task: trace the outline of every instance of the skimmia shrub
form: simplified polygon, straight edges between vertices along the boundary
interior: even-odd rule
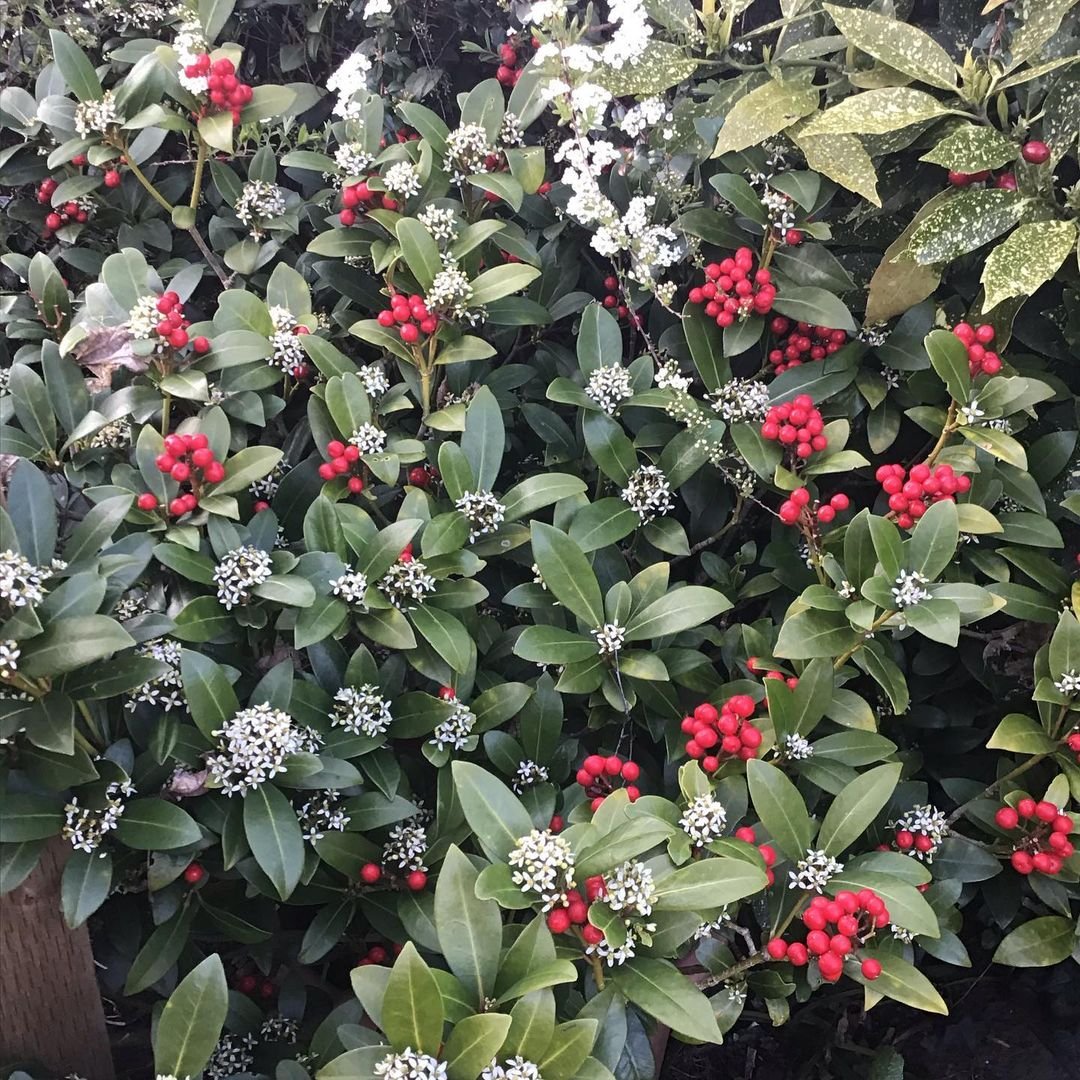
[[[295,40],[268,39],[257,7],[210,0],[176,10],[100,1],[58,29],[32,18],[2,45],[14,76],[0,96],[6,202],[0,542],[0,726],[3,890],[25,882],[49,842],[68,849],[59,904],[70,927],[90,921],[104,990],[153,1051],[158,1079],[242,1074],[422,1080],[598,1080],[654,1074],[667,1030],[686,1041],[718,1042],[754,1001],[777,1022],[836,984],[945,1014],[951,978],[974,962],[1037,968],[1076,961],[1080,893],[1080,593],[1077,589],[1080,132],[1079,20],[1074,3],[945,4],[932,27],[833,3],[532,3],[493,16],[463,5],[439,17],[393,2],[275,6]]]

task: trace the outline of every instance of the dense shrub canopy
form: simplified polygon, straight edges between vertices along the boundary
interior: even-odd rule
[[[68,853],[59,902],[70,927],[90,921],[102,986],[164,1080],[194,1075],[475,1080],[620,1080],[655,1075],[665,1036],[718,1043],[751,1002],[777,1022],[842,979],[915,1009],[945,1014],[949,971],[979,960],[1029,969],[1076,962],[1080,900],[1080,595],[1077,591],[1080,23],[1073,0],[944,2],[931,21],[904,3],[623,0],[586,8],[551,0],[513,6],[200,2],[193,8],[97,0],[77,12],[19,9],[2,42],[10,79],[0,98],[6,207],[0,538],[0,725],[3,891],[24,883],[53,837]]]

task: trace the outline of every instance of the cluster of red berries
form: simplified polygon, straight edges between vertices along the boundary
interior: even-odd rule
[[[991,175],[990,170],[983,170],[973,173],[965,173],[958,171],[950,170],[947,175],[948,182],[955,187],[966,187],[989,179]],[[1018,184],[1014,173],[1010,171],[999,174],[994,179],[994,188],[1013,191],[1017,190]]]
[[[953,333],[965,346],[968,352],[969,368],[972,378],[981,374],[993,376],[1000,372],[1002,363],[997,353],[987,349],[993,343],[995,336],[995,328],[989,324],[980,324],[976,328],[965,322],[960,322],[953,329]]]
[[[162,294],[155,306],[162,317],[155,327],[156,334],[177,349],[185,347],[189,341],[187,329],[191,322],[184,317],[184,308],[177,293],[171,290]]]
[[[221,482],[226,476],[224,467],[209,446],[207,436],[201,433],[174,433],[165,438],[163,452],[155,458],[155,465],[160,472],[167,474],[180,485],[190,484],[192,490],[179,494],[167,504],[170,516],[178,517],[195,510],[199,504],[198,493],[203,483],[214,484]],[[158,509],[157,497],[147,491],[137,498],[137,507],[148,512]]]
[[[704,268],[705,283],[690,290],[688,298],[690,303],[704,305],[706,315],[714,319],[719,327],[731,326],[738,317],[745,317],[750,314],[764,315],[771,310],[776,293],[769,270],[763,267],[753,271],[754,255],[749,247],[740,247],[733,257],[727,257],[719,263],[710,263]]]
[[[840,891],[833,900],[817,895],[802,916],[802,921],[807,929],[805,944],[798,942],[789,943],[780,938],[773,938],[766,943],[766,953],[775,960],[786,960],[796,967],[806,966],[811,956],[816,957],[821,977],[829,982],[837,982],[843,973],[844,958],[850,955],[879,929],[889,924],[891,920],[884,901],[870,888],[858,892]],[[880,977],[882,964],[872,956],[861,961],[861,976],[871,981]]]
[[[183,872],[183,878],[186,883],[191,886],[196,886],[206,878],[207,873],[204,867],[198,862],[192,862],[187,866]]]
[[[388,329],[397,325],[400,338],[407,344],[414,344],[419,340],[421,333],[428,335],[435,333],[438,328],[438,318],[428,311],[423,297],[418,294],[407,296],[401,293],[394,293],[391,297],[391,307],[378,312],[377,319],[380,326]]]
[[[1015,840],[1010,860],[1012,867],[1024,876],[1037,872],[1050,876],[1059,874],[1065,861],[1074,853],[1075,847],[1068,837],[1074,825],[1071,815],[1062,813],[1058,807],[1046,800],[1036,802],[1033,798],[1026,797],[1019,800],[1015,808],[1005,804],[995,814],[995,823],[1005,831],[1022,830],[1021,836]]]
[[[786,446],[794,446],[796,457],[806,459],[814,452],[820,452],[827,448],[827,437],[823,434],[825,425],[820,412],[809,395],[804,394],[796,397],[792,402],[770,407],[761,428],[761,436],[770,441],[777,441]]]
[[[932,471],[927,464],[916,464],[909,472],[897,464],[879,466],[875,475],[883,490],[889,496],[888,504],[891,511],[897,514],[897,523],[901,528],[910,529],[932,503],[944,500],[955,502],[955,494],[970,491],[971,481],[967,475],[955,475],[952,466],[945,464],[935,466]]]
[[[839,512],[846,511],[850,505],[850,498],[840,491],[832,496],[827,503],[812,502],[809,490],[803,486],[792,492],[789,498],[780,505],[778,516],[784,525],[794,526],[801,521],[808,523],[814,517],[823,524],[831,523]]]
[[[379,864],[374,862],[368,862],[363,865],[359,872],[360,880],[367,885],[375,885],[383,879],[384,875],[383,867]],[[428,880],[426,872],[419,870],[413,870],[404,875],[403,882],[410,891],[419,892],[426,888]]]
[[[69,222],[86,223],[89,218],[88,212],[73,201],[68,201],[59,208],[52,211],[45,218],[43,234],[46,238]],[[46,181],[42,183],[52,183],[52,181]]]
[[[812,324],[801,321],[794,324],[787,317],[775,316],[771,323],[771,332],[780,339],[768,355],[769,362],[773,365],[776,373],[780,374],[789,368],[799,366],[807,360],[821,360],[839,350],[849,339],[845,331]]]
[[[334,440],[327,444],[326,452],[330,459],[319,466],[318,473],[324,481],[329,482],[340,476],[350,474],[353,468],[362,468],[360,462],[361,450],[353,444],[346,444],[338,440]],[[348,475],[347,486],[351,493],[358,494],[364,490],[364,480],[359,474]]]
[[[900,851],[907,852],[913,850],[925,854],[931,852],[938,844],[930,834],[923,832],[916,832],[906,828],[898,828],[895,832],[894,839],[897,847]]]
[[[419,465],[411,467],[407,474],[407,480],[410,485],[424,489],[428,488],[434,480],[438,479],[439,475],[438,471],[434,467],[427,465]]]
[[[366,180],[362,180],[354,184],[343,187],[341,196],[343,209],[339,212],[340,225],[347,227],[354,225],[358,217],[357,210],[361,212],[379,207],[385,210],[396,211],[399,206],[398,201],[385,193],[371,190]]]
[[[613,275],[609,275],[603,280],[603,285],[606,292],[602,299],[602,304],[606,309],[614,311],[619,318],[627,318],[630,314],[629,307],[623,302],[618,279]]]
[[[759,660],[757,656],[752,656],[747,659],[746,664],[747,669],[751,674],[761,676],[766,679],[780,680],[784,680],[789,689],[793,690],[798,686],[799,678],[792,676],[786,677],[778,670],[763,669],[759,664]]]
[[[402,946],[396,943],[391,943],[390,948],[378,944],[371,946],[363,956],[357,962],[359,966],[385,965],[392,955],[397,956],[402,950]]]
[[[577,783],[585,789],[586,796],[591,799],[591,809],[595,812],[603,802],[606,796],[614,790],[615,780],[621,778],[625,782],[625,789],[631,802],[636,801],[641,794],[635,783],[640,776],[640,767],[631,760],[624,760],[618,753],[607,756],[593,754],[586,757],[576,776]]]
[[[604,940],[604,932],[588,922],[589,907],[606,893],[606,884],[602,875],[586,878],[584,897],[579,890],[568,891],[564,907],[554,907],[548,914],[546,920],[549,930],[554,934],[564,934],[574,926],[581,926],[581,936],[587,945],[597,945]]]
[[[207,77],[208,99],[216,112],[231,112],[234,126],[239,124],[243,107],[251,102],[253,95],[252,87],[242,82],[236,77],[235,66],[229,58],[222,58],[212,62],[209,54],[199,54],[192,64],[186,65],[185,74],[190,78]]]
[[[752,845],[756,846],[765,864],[767,883],[771,887],[775,882],[775,874],[772,868],[777,860],[777,854],[775,848],[767,843],[758,844],[753,828],[746,825],[735,830],[735,838]]]
[[[499,46],[498,53],[500,62],[496,72],[496,79],[503,87],[513,87],[518,81],[522,72],[518,50],[513,41],[508,41]]]
[[[235,988],[241,993],[248,995],[258,994],[263,999],[273,998],[275,991],[274,983],[269,979],[260,979],[256,974],[248,973],[237,977],[234,983]]]
[[[1076,758],[1077,764],[1080,764],[1080,732],[1072,732],[1066,739],[1066,744],[1068,748],[1076,754]],[[1078,561],[1080,561],[1080,554],[1078,554]]]
[[[705,772],[712,773],[718,770],[722,762],[721,758],[748,760],[756,757],[763,740],[762,733],[750,720],[755,710],[755,703],[749,695],[739,694],[728,699],[719,710],[707,701],[696,706],[692,714],[684,717],[681,723],[681,731],[690,736],[684,748],[689,757],[700,762]]]
[[[58,182],[50,177],[41,181],[36,190],[36,199],[41,204],[48,204],[51,200],[52,196],[59,185]]]

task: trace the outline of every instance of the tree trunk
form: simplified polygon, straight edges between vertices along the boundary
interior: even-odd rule
[[[115,1075],[87,927],[72,931],[64,924],[60,902],[61,874],[71,847],[57,837],[45,847],[39,865],[17,889],[0,898],[0,1059],[7,1063],[32,1062],[61,1076],[73,1073],[88,1080],[113,1080]]]

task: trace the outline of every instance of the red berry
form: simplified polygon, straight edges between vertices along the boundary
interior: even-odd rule
[[[582,935],[585,941],[589,945],[599,945],[604,939],[604,932],[597,927],[590,924],[583,927],[582,931]]]
[[[870,981],[876,980],[880,975],[882,971],[882,965],[876,958],[867,958],[862,961],[861,968],[861,972],[864,978]]]
[[[185,329],[177,328],[172,330],[168,336],[168,340],[171,346],[178,349],[185,347],[188,343],[189,338]]]
[[[1016,808],[1019,814],[1023,818],[1030,818],[1035,815],[1037,807],[1035,800],[1029,797],[1025,797],[1018,802]]]
[[[382,869],[380,864],[370,862],[365,864],[361,867],[359,875],[361,880],[367,884],[373,884],[379,881],[382,876]]]
[[[604,773],[606,760],[602,755],[589,755],[583,762],[583,769],[593,778],[598,777]]]
[[[1016,810],[1008,806],[1003,806],[995,813],[995,821],[1000,828],[1007,830],[1015,829],[1019,821],[1019,816]]]
[[[420,892],[426,887],[428,879],[427,875],[424,871],[418,870],[414,870],[407,875],[405,879],[408,889],[414,892]]]
[[[348,478],[347,483],[348,490],[353,494],[360,494],[364,489],[364,482],[362,478],[357,476],[352,476]]]
[[[903,850],[909,850],[915,845],[915,836],[910,830],[902,829],[896,832],[895,838],[897,847]]]
[[[174,498],[169,504],[169,510],[171,515],[175,517],[179,517],[188,512],[188,508],[183,498]]]
[[[54,231],[60,228],[63,223],[60,215],[54,212],[46,216],[45,221],[45,226],[49,229]]]
[[[627,761],[622,765],[621,774],[623,779],[631,783],[636,782],[640,776],[640,768],[634,761]]]
[[[354,225],[356,221],[356,214],[354,210],[346,208],[340,211],[339,216],[340,224],[345,227],[350,227]]]
[[[781,960],[785,958],[788,952],[788,945],[782,938],[772,938],[766,945],[766,951],[771,958],[775,960]]]
[[[452,701],[456,700],[456,692],[451,686],[442,686],[438,692],[438,697],[444,701]],[[401,553],[411,555],[411,550]]]
[[[1027,853],[1023,851],[1016,851],[1012,853],[1010,860],[1012,867],[1019,873],[1023,875],[1028,875],[1034,870],[1034,863],[1032,857]]]
[[[205,869],[198,862],[193,862],[187,866],[183,873],[184,881],[190,885],[195,885],[202,881],[206,875]]]
[[[807,934],[806,945],[809,951],[815,955],[821,956],[827,953],[830,948],[830,938],[828,934],[820,930],[812,930]]]
[[[275,992],[275,988],[273,982],[269,980],[264,980],[259,987],[260,996],[265,999],[271,998]]]
[[[808,961],[808,953],[806,947],[800,943],[796,942],[788,945],[787,955],[787,959],[794,967],[801,967],[806,965]]]
[[[606,758],[604,762],[604,771],[606,775],[613,777],[618,776],[622,768],[622,759],[617,755],[611,755]]]
[[[1023,145],[1021,149],[1021,153],[1023,157],[1027,162],[1038,165],[1047,161],[1051,155],[1050,147],[1046,143],[1039,140],[1030,140]]]
[[[1058,808],[1053,804],[1045,800],[1040,802],[1036,805],[1035,814],[1036,818],[1045,823],[1051,823],[1058,817]]]
[[[144,492],[138,496],[137,503],[138,508],[145,511],[152,511],[157,509],[158,505],[158,500],[156,496],[148,492]]]
[[[1014,173],[1008,172],[1002,174],[996,178],[994,186],[999,189],[1014,191],[1019,187]]]
[[[802,231],[798,229],[788,229],[784,237],[785,243],[789,246],[798,246],[804,241],[804,235]]]
[[[213,461],[204,469],[204,479],[209,483],[215,484],[220,482],[224,479],[226,474],[224,466],[219,461]]]
[[[557,834],[557,833],[561,832],[564,827],[564,822],[562,817],[558,815],[554,815],[551,819],[549,826],[550,831]]]
[[[569,912],[564,908],[556,908],[548,913],[546,921],[549,929],[553,934],[562,934],[569,930],[571,923],[571,918]]]
[[[410,469],[408,475],[408,482],[414,486],[425,488],[430,484],[430,475],[424,467],[417,466]]]
[[[818,962],[819,969],[823,978],[830,982],[836,982],[840,977],[843,970],[843,960],[841,956],[833,952],[829,952],[819,957]]]
[[[414,344],[419,338],[420,330],[415,324],[409,323],[404,323],[399,330],[399,334],[402,340],[408,344]]]
[[[389,310],[381,310],[377,316],[377,320],[380,326],[388,328],[395,325],[396,319],[393,311]]]

